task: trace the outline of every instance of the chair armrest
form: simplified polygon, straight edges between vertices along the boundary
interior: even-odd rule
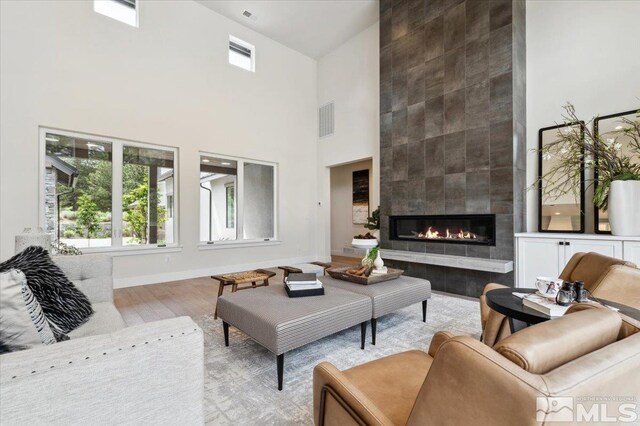
[[[204,391],[203,332],[188,316],[129,327],[109,334],[97,335],[11,353],[0,356],[0,418],[9,424],[23,424],[38,419],[47,419],[47,424],[93,424],[98,418],[113,424],[203,424],[203,395]],[[38,395],[38,403],[34,404],[34,395]]]
[[[486,300],[486,294],[490,291],[495,289],[504,288],[508,287],[503,285],[494,283],[487,283],[484,288],[482,295],[479,297],[480,301],[480,305],[482,325],[483,329],[485,325],[486,321],[491,310],[488,306]]]
[[[344,374],[331,364],[327,362],[323,362],[315,366],[313,376],[314,408],[314,422],[316,426],[349,425],[389,426],[393,424],[359,389],[354,386]]]
[[[433,337],[428,350],[428,354],[434,359],[441,345],[449,339],[455,336],[450,333],[442,331],[438,331]]]
[[[508,322],[505,316],[493,310],[487,305],[486,294],[490,291],[495,289],[508,288],[504,285],[495,283],[488,283],[484,288],[483,293],[480,297],[480,301],[481,323],[483,331],[481,340],[489,346],[492,346],[502,339],[510,335],[510,330]]]

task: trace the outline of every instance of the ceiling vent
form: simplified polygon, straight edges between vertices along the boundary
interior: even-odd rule
[[[255,21],[257,20],[257,18],[254,14],[247,10],[244,10],[242,13],[243,16],[252,20]]]
[[[334,134],[335,122],[335,113],[334,104],[335,103],[331,102],[324,105],[319,108],[319,137],[321,138],[329,136]]]

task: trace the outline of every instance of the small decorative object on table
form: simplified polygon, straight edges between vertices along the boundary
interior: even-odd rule
[[[373,247],[362,260],[362,265],[366,267],[365,276],[368,276],[372,274],[377,275],[387,274],[387,269],[384,265],[384,263],[380,255],[380,251],[379,247]]]
[[[322,283],[317,278],[316,274],[312,273],[290,273],[285,282],[285,289],[289,297],[300,297],[324,295],[324,289]]]
[[[387,273],[383,274],[374,274],[370,273],[369,276],[366,276],[367,267],[363,266],[361,267],[356,265],[356,266],[328,268],[327,272],[331,277],[339,280],[348,281],[359,284],[365,285],[369,285],[398,278],[403,274],[404,270],[387,268]]]
[[[574,284],[575,301],[579,303],[586,302],[590,301],[589,300],[587,296],[587,290],[585,289],[584,282],[582,281],[576,281]]]
[[[565,282],[562,287],[558,292],[556,296],[555,301],[558,305],[563,306],[569,306],[575,298],[575,293],[573,289],[573,284],[570,282]]]
[[[555,300],[555,298],[563,283],[563,280],[559,278],[541,277],[537,277],[536,280],[535,285],[538,290],[542,296]]]

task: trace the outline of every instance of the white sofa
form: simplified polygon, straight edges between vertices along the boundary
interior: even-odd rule
[[[112,259],[108,256],[98,255],[77,256],[61,256],[54,259],[71,281],[90,298],[95,313],[87,323],[70,333],[71,340],[7,354],[0,356],[0,424],[14,424],[83,425],[109,424],[198,425],[204,423],[203,404],[204,382],[203,351],[203,332],[188,316],[128,327],[113,303]]]

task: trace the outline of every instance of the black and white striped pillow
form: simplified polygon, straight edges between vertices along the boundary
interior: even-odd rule
[[[4,272],[14,268],[23,272],[27,279],[27,284],[40,304],[48,321],[53,328],[59,341],[59,335],[68,333],[86,322],[93,313],[90,301],[64,274],[52,260],[46,250],[37,246],[31,246],[0,265],[0,272]]]
[[[26,279],[24,279],[21,290],[27,311],[43,344],[47,345],[55,343],[58,339],[54,336],[54,332],[52,331],[41,306],[28,285]]]
[[[41,344],[50,345],[57,341],[51,328],[37,300],[29,288],[24,274],[18,270],[11,270],[7,272],[0,273],[0,354],[35,347]]]

